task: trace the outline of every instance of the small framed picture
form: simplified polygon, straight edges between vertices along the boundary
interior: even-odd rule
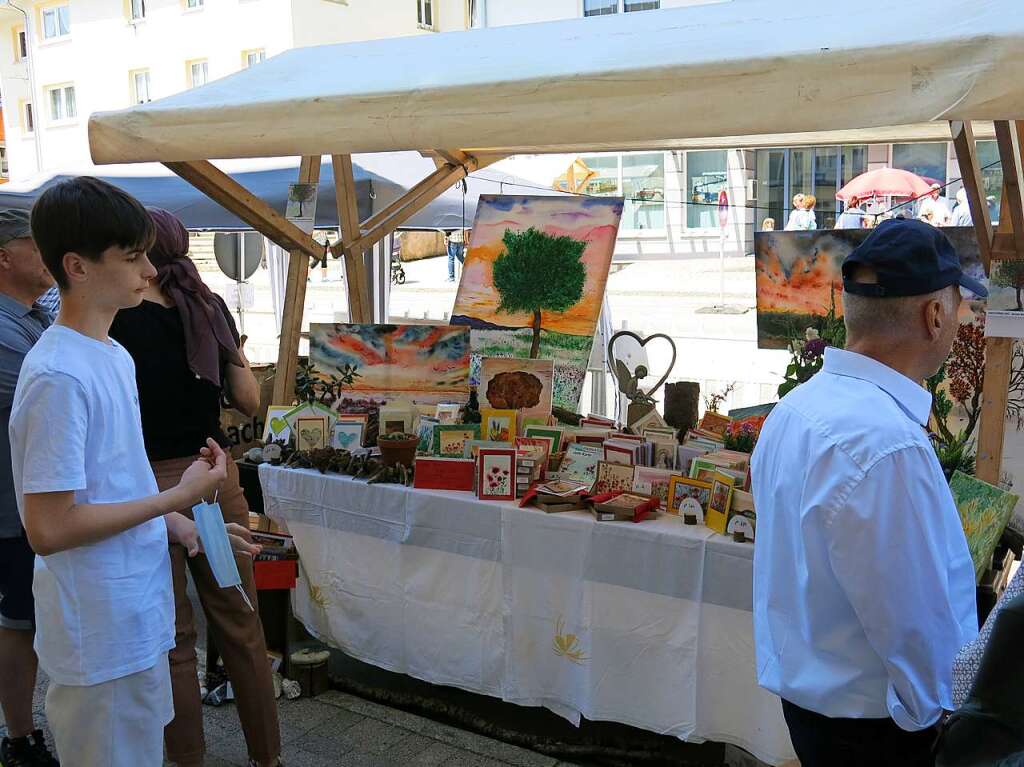
[[[352,450],[362,445],[364,435],[364,424],[359,421],[343,421],[339,420],[334,425],[332,431],[331,446],[337,449]]]
[[[618,490],[626,492],[632,491],[634,472],[634,466],[606,461],[599,461],[597,465],[596,476],[592,492],[595,495]]]
[[[428,416],[421,416],[417,429],[417,433],[419,440],[417,447],[417,451],[423,453],[428,453],[432,450],[434,427],[440,423],[437,418]]]
[[[324,416],[300,416],[295,419],[294,424],[298,450],[306,451],[316,449],[321,449],[327,446],[328,419]]]
[[[452,424],[457,423],[462,406],[456,403],[439,403],[436,407],[436,411],[435,416],[438,422],[442,424]]]
[[[681,475],[676,475],[670,480],[668,502],[668,512],[674,514],[680,514],[682,505],[689,499],[696,502],[700,508],[700,519],[706,513],[710,500],[712,488],[712,483],[689,478]]]
[[[465,450],[465,443],[469,440],[479,439],[480,433],[480,424],[439,424],[434,426],[433,433],[433,454],[439,457],[463,458]]]
[[[265,444],[274,441],[282,441],[287,442],[291,436],[291,429],[287,421],[284,416],[293,409],[293,405],[270,405],[267,410],[264,429],[262,438]]]
[[[482,438],[493,441],[513,441],[517,433],[516,428],[517,411],[509,409],[497,409],[485,407],[481,409],[481,432]]]
[[[477,497],[483,500],[514,500],[516,496],[516,453],[514,449],[481,448],[478,454],[477,471]]]
[[[534,426],[525,426],[524,436],[533,438],[538,437],[550,438],[552,442],[551,454],[561,452],[564,448],[564,430],[559,427]]]
[[[733,490],[734,478],[720,473],[715,473],[712,478],[712,486],[710,499],[705,517],[705,525],[719,534],[725,535],[726,531]]]

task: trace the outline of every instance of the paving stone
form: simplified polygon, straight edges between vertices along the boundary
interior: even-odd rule
[[[507,763],[476,754],[470,753],[462,752],[457,754],[444,763],[442,767],[508,767]]]
[[[384,754],[385,758],[392,760],[392,764],[410,767],[432,767],[442,764],[457,753],[456,748],[420,735],[412,735],[391,748]]]
[[[361,721],[364,717],[359,714],[327,704],[321,703],[316,699],[299,698],[293,701],[286,701],[278,705],[278,713],[283,742],[291,742],[312,730],[328,723],[334,730],[341,731]]]
[[[420,734],[487,758],[493,758],[518,767],[553,767],[559,760],[526,749],[471,732],[428,720]]]

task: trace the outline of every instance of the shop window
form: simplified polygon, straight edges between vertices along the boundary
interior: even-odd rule
[[[56,39],[70,35],[70,8],[68,4],[51,6],[41,10],[42,25],[42,35],[45,40]]]
[[[892,148],[892,167],[912,172],[931,182],[945,185],[947,177],[947,143],[920,143],[894,144]]]
[[[35,127],[34,123],[35,119],[33,106],[31,102],[26,102],[23,106],[23,127],[26,133],[32,133]]]
[[[687,228],[719,229],[718,202],[720,192],[727,189],[727,150],[711,150],[707,151],[691,151],[686,153],[686,170]]]
[[[130,19],[133,21],[140,21],[145,19],[146,13],[145,0],[129,0]]]
[[[665,202],[665,170],[664,153],[657,153],[588,156],[581,158],[587,167],[596,174],[588,180],[582,191],[587,194],[605,196],[621,196],[625,198],[623,213],[620,229],[623,234],[647,232],[664,232],[666,225]]]

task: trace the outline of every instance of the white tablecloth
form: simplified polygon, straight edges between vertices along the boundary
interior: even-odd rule
[[[365,662],[437,684],[450,685],[525,705],[545,706],[577,724],[580,718],[617,721],[692,741],[711,740],[737,744],[772,765],[794,757],[778,699],[756,686],[751,606],[752,545],[739,544],[671,516],[639,523],[599,523],[582,511],[550,515],[508,503],[479,501],[469,493],[415,490],[393,485],[370,485],[344,477],[262,465],[260,471],[267,515],[289,527],[301,557],[301,580],[293,595],[295,615],[320,639]]]

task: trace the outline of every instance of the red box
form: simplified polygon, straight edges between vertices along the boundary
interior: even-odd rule
[[[273,590],[284,589],[289,590],[295,588],[297,576],[297,560],[282,560],[274,561],[254,561],[254,581],[257,590]]]
[[[413,484],[414,488],[462,491],[472,491],[474,483],[474,471],[475,463],[473,459],[444,458],[436,457],[417,457],[415,461],[415,471]]]

